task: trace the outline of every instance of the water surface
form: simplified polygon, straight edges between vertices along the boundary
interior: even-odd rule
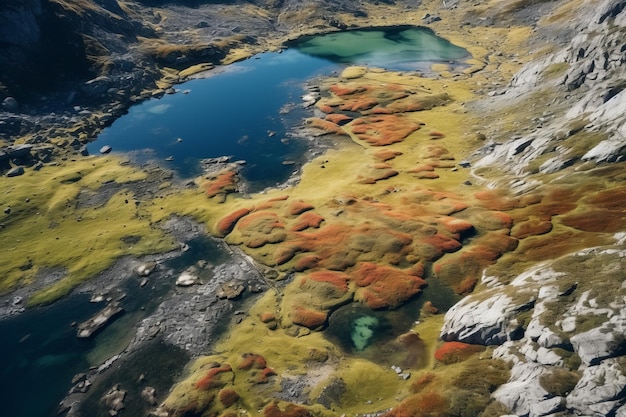
[[[264,53],[214,72],[209,78],[192,80],[177,86],[178,93],[150,100],[130,108],[129,113],[123,116],[102,132],[97,141],[89,145],[89,151],[95,155],[103,145],[111,145],[114,151],[131,152],[139,162],[154,160],[174,170],[182,177],[192,177],[201,174],[200,159],[227,156],[248,162],[241,173],[250,185],[250,192],[283,183],[303,162],[303,154],[309,145],[306,140],[297,139],[291,134],[304,118],[312,115],[311,111],[303,109],[301,96],[307,92],[304,87],[306,81],[321,75],[329,75],[351,64],[368,65],[394,70],[427,70],[432,62],[456,62],[469,56],[467,52],[423,28],[390,28],[383,30],[359,30],[342,32],[313,37],[292,44],[281,53]]]

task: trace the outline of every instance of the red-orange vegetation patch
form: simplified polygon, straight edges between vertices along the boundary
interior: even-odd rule
[[[236,227],[242,233],[245,245],[251,248],[257,248],[269,243],[277,243],[283,241],[286,236],[284,229],[284,225],[276,213],[265,211],[259,211],[248,214],[238,222]]]
[[[429,131],[429,136],[434,139],[438,139],[446,137],[444,136],[446,135],[442,132],[438,131],[431,131],[430,133]]]
[[[276,320],[277,318],[275,313],[274,312],[270,312],[266,311],[260,314],[259,319],[262,321],[260,322],[266,323],[266,324]]]
[[[367,87],[359,85],[351,84],[334,84],[329,87],[329,91],[338,96],[342,96],[358,94],[364,93],[368,91]]]
[[[397,157],[398,156],[402,155],[402,152],[390,150],[388,149],[383,149],[374,153],[374,157],[379,160],[383,162],[391,160]]]
[[[228,364],[224,364],[224,365],[210,369],[205,376],[196,382],[195,385],[196,389],[207,390],[213,388],[224,386],[227,382],[219,378],[218,375],[225,373],[232,372],[232,367]]]
[[[331,122],[340,126],[346,124],[352,120],[353,118],[344,114],[338,113],[334,113],[332,114],[328,114],[325,118],[324,120]]]
[[[391,169],[386,169],[376,173],[372,176],[358,179],[359,184],[374,184],[379,181],[385,180],[396,176],[399,174],[398,171]]]
[[[347,133],[337,124],[330,121],[325,120],[317,118],[310,118],[306,120],[306,122],[308,127],[314,128],[320,130],[322,135],[328,134],[347,135]]]
[[[293,267],[294,271],[299,272],[316,268],[319,264],[321,259],[318,255],[300,255],[295,261]]]
[[[206,195],[210,198],[215,196],[219,194],[227,194],[235,192],[237,189],[237,183],[238,181],[237,172],[233,171],[227,171],[219,174],[214,178],[210,180],[206,183],[204,185]]]
[[[374,108],[379,104],[375,98],[369,97],[365,95],[361,95],[349,99],[345,99],[338,107],[340,111],[356,112],[360,112],[362,113]]]
[[[382,265],[378,265],[370,262],[363,262],[358,265],[350,274],[355,284],[359,287],[355,294],[355,299],[362,302],[372,309],[391,308],[396,308],[406,301],[420,292],[422,287],[427,283],[420,277],[412,275],[403,270]]]
[[[437,361],[447,364],[457,363],[465,360],[474,354],[485,350],[484,346],[470,344],[454,341],[449,342],[445,342],[435,351],[434,356]]]
[[[447,148],[439,145],[429,145],[424,149],[422,156],[424,159],[445,160],[452,160],[454,159]]]
[[[259,384],[263,384],[269,382],[269,377],[272,376],[276,375],[276,373],[273,368],[265,367],[259,374],[255,382],[255,383]]]
[[[218,397],[223,406],[227,408],[231,406],[237,402],[240,398],[239,394],[234,390],[232,389],[226,388],[219,391]]]
[[[419,129],[421,125],[408,118],[397,115],[376,115],[372,116],[364,116],[354,121],[351,126],[352,132],[360,139],[374,146],[384,146],[403,141],[408,136]]]
[[[233,229],[238,221],[243,217],[249,214],[251,210],[247,208],[243,208],[236,210],[218,221],[217,226],[217,232],[219,236],[223,237],[230,233]]]
[[[535,218],[515,224],[511,230],[511,236],[512,236],[518,239],[523,239],[531,236],[535,236],[544,234],[548,233],[553,229],[553,225],[550,221]]]
[[[452,217],[444,217],[439,219],[439,221],[444,227],[448,231],[455,234],[464,233],[473,230],[474,226],[470,222],[460,219]]]
[[[416,173],[431,172],[435,170],[435,169],[436,168],[431,165],[427,164],[422,164],[408,170],[406,171],[409,173]]]
[[[454,252],[460,249],[462,245],[459,241],[449,236],[445,235],[441,233],[436,233],[433,235],[425,236],[420,239],[420,242],[430,245],[436,248],[438,252],[445,253],[449,253]]]
[[[269,199],[258,204],[255,208],[257,211],[270,209],[271,208],[275,208],[276,206],[280,206],[281,203],[289,198],[289,196],[285,195],[284,196],[280,196],[272,198]]]
[[[242,369],[246,370],[253,369],[262,369],[266,368],[267,364],[265,358],[261,355],[253,353],[243,353],[242,356],[242,361],[238,367],[238,369]]]
[[[336,288],[342,293],[348,292],[348,282],[350,277],[346,274],[341,272],[335,271],[322,270],[318,271],[312,272],[305,277],[300,285],[304,284],[307,280],[311,280],[320,283],[324,283],[329,284],[335,288]]]
[[[626,207],[626,187],[622,186],[623,187],[615,187],[595,193],[584,199],[586,203],[602,209],[613,211],[621,211],[623,212]]]
[[[288,215],[292,216],[296,216],[310,210],[314,209],[314,206],[301,200],[297,200],[299,201],[293,201],[289,206],[288,211]]]
[[[281,410],[281,408],[278,403],[278,401],[274,401],[267,405],[263,410],[263,417],[312,417],[312,414],[305,408],[301,406],[291,403],[286,404]]]
[[[513,218],[506,213],[499,211],[479,211],[472,216],[472,220],[474,224],[478,227],[483,228],[489,230],[495,230],[510,229],[513,225]]]
[[[413,394],[418,393],[422,391],[432,383],[436,380],[436,375],[431,372],[424,372],[414,379],[411,385],[410,389]]]
[[[590,208],[580,213],[572,213],[565,216],[561,219],[561,223],[565,225],[582,231],[600,233],[613,233],[623,231],[626,225],[626,205],[619,210],[614,211],[605,209],[598,209]]]
[[[318,104],[317,106],[319,110],[320,110],[324,113],[328,114],[333,113],[334,109],[330,105],[324,104]]]
[[[321,311],[312,309],[299,305],[293,305],[288,313],[293,323],[306,327],[313,330],[318,329],[324,326],[328,317],[326,312]]]
[[[312,212],[306,212],[301,215],[296,219],[296,223],[289,229],[292,231],[301,231],[310,228],[319,228],[321,224],[324,220],[324,218],[316,213]]]
[[[447,398],[440,394],[434,391],[425,391],[411,396],[404,400],[393,409],[382,416],[385,417],[423,417],[428,416],[433,417],[440,416],[444,416],[449,406],[449,402]]]

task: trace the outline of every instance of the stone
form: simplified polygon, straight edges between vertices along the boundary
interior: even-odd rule
[[[141,264],[136,267],[135,266],[134,272],[138,275],[144,277],[148,276],[155,270],[157,266],[157,262],[149,261],[151,262],[146,262]]]
[[[23,167],[19,166],[13,168],[8,171],[7,170],[6,176],[9,177],[14,177],[23,175],[25,172]]]
[[[101,147],[99,151],[102,154],[107,154],[111,152],[112,151],[112,147],[108,145],[105,145]]]
[[[141,394],[141,398],[145,400],[146,402],[152,406],[156,406],[157,402],[155,394],[156,391],[154,387],[147,386],[142,390]]]
[[[237,298],[244,291],[245,287],[242,283],[236,280],[231,280],[231,281],[221,284],[219,288],[216,293],[217,297],[223,299],[229,299],[229,300]]]
[[[113,302],[105,307],[104,309],[97,313],[88,320],[79,324],[77,327],[77,338],[90,338],[99,330],[111,322],[115,318],[125,311],[117,302]]]
[[[182,287],[187,287],[196,284],[200,283],[199,277],[195,273],[195,272],[191,267],[181,273],[177,279],[175,285]]]
[[[575,410],[577,415],[596,416],[602,416],[615,415],[613,412],[623,405],[624,392],[626,392],[626,376],[622,367],[619,359],[612,358],[601,362],[595,366],[590,366],[584,369],[582,376],[572,391],[566,398],[568,408]]]
[[[14,112],[18,111],[19,107],[19,105],[16,99],[12,97],[6,97],[2,102],[0,106],[3,110],[10,112]]]

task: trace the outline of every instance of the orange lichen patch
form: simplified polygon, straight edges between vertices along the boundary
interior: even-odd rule
[[[446,135],[442,132],[438,131],[432,131],[428,134],[431,138],[436,139],[444,138],[445,136]]]
[[[262,312],[259,316],[259,320],[260,318],[261,322],[266,323],[266,324],[276,320],[277,318],[275,313],[273,312],[264,311],[266,312]]]
[[[319,264],[321,259],[318,255],[305,255],[303,256],[299,256],[294,263],[293,270],[299,272],[316,268]]]
[[[601,233],[613,233],[623,231],[626,224],[626,213],[623,206],[619,211],[615,211],[603,209],[587,209],[581,213],[572,213],[565,216],[561,219],[561,223],[567,226],[583,231]]]
[[[403,257],[409,253],[412,240],[411,234],[392,230],[387,227],[374,226],[367,224],[354,227],[349,225],[339,224],[328,224],[318,230],[308,230],[304,232],[292,232],[289,239],[282,244],[277,249],[274,255],[275,262],[280,265],[292,259],[296,254],[310,252],[319,258],[318,267],[334,270],[342,271],[353,265],[358,261],[379,261],[387,258],[387,254],[398,254]],[[380,214],[381,218],[385,219],[387,214]]]
[[[258,248],[270,243],[277,243],[283,241],[286,236],[283,223],[280,220],[277,214],[267,211],[261,211],[248,214],[237,223],[236,227],[240,231],[243,238],[243,243],[250,248]]]
[[[435,169],[436,168],[431,165],[426,164],[422,164],[408,170],[405,172],[412,173],[416,173],[431,172],[435,170]]]
[[[436,233],[436,234],[429,236],[422,237],[420,240],[421,243],[433,246],[441,253],[449,253],[454,252],[460,249],[462,245],[459,241],[449,236],[440,233]]]
[[[421,124],[417,123],[406,117],[395,115],[378,115],[374,116],[368,116],[362,117],[354,121],[350,127],[353,133],[360,139],[374,146],[384,146],[403,141],[407,137],[421,127]]]
[[[362,302],[372,309],[391,308],[397,307],[420,292],[422,287],[427,283],[420,277],[412,275],[403,270],[386,266],[379,265],[368,262],[363,262],[350,272],[352,279],[358,287],[355,294],[355,300]]]
[[[327,320],[328,316],[327,312],[316,310],[311,309],[300,305],[292,305],[292,308],[289,310],[288,315],[292,322],[299,325],[304,326],[310,329],[318,329],[324,326]]]
[[[267,367],[266,361],[264,357],[258,354],[252,353],[243,353],[242,356],[243,360],[238,367],[238,369],[243,369],[247,370],[252,369],[263,369]]]
[[[474,354],[485,350],[484,346],[468,344],[455,341],[445,342],[435,351],[434,356],[437,361],[447,364],[457,363],[465,360]]]
[[[375,184],[376,182],[388,179],[398,175],[398,171],[391,169],[386,169],[386,170],[376,173],[372,176],[368,177],[361,177],[358,179],[358,183],[363,184]]]
[[[289,206],[288,210],[287,215],[292,216],[296,216],[301,214],[307,211],[314,209],[314,206],[301,200],[297,200],[299,201],[293,201]]]
[[[441,160],[453,160],[454,158],[450,153],[448,149],[442,146],[436,145],[430,145],[425,148],[423,152],[422,157],[426,159]]]
[[[338,96],[352,95],[367,92],[367,87],[359,85],[353,84],[334,84],[329,87],[329,91]]]
[[[336,113],[332,114],[330,114],[326,116],[324,120],[331,122],[340,126],[345,124],[351,121],[353,118],[344,114]]]
[[[470,220],[478,228],[489,230],[497,230],[510,229],[513,225],[513,218],[509,215],[501,211],[489,211],[477,209],[472,209],[467,212]]]
[[[474,229],[474,226],[470,222],[460,219],[452,217],[446,217],[439,218],[440,223],[442,224],[445,229],[451,233],[457,234],[462,233],[460,234],[470,231]]]
[[[385,110],[394,113],[414,112],[417,111],[428,110],[438,106],[443,105],[451,101],[450,97],[446,92],[441,94],[412,94],[404,98],[400,98],[386,105]]]
[[[403,154],[402,152],[385,149],[376,152],[374,155],[375,158],[383,162],[391,160]]]
[[[512,236],[518,239],[523,239],[532,236],[540,235],[548,233],[552,230],[553,226],[550,221],[543,220],[536,218],[531,218],[531,219],[515,224],[511,230],[511,236]]]
[[[318,104],[317,106],[319,110],[325,113],[329,114],[334,112],[334,110],[331,106],[324,104]]]
[[[218,376],[218,375],[231,372],[232,368],[229,364],[225,364],[218,367],[212,368],[208,371],[206,375],[195,383],[195,388],[202,390],[207,390],[212,388],[221,387],[227,384],[228,382]]]
[[[255,382],[255,383],[259,384],[263,384],[269,382],[269,377],[272,376],[277,375],[273,368],[265,367],[259,374]]]
[[[290,197],[286,195],[282,196],[280,196],[272,198],[271,198],[256,205],[255,209],[258,211],[262,210],[266,210],[272,208],[274,208],[281,205],[283,201],[287,200]]]
[[[623,212],[626,207],[626,187],[622,186],[623,187],[617,187],[601,191],[593,194],[583,199],[586,203],[602,209],[613,211]]]
[[[218,222],[216,227],[218,235],[221,237],[223,237],[230,233],[233,229],[238,221],[243,217],[249,214],[251,210],[247,208],[241,208],[231,213],[220,220]]]
[[[415,378],[411,384],[411,392],[415,394],[421,392],[433,382],[436,380],[436,375],[431,372],[425,372],[421,374],[416,378]]]
[[[366,96],[360,96],[349,99],[345,99],[338,107],[339,111],[357,112],[361,112],[362,113],[374,108],[380,103],[374,98]]]
[[[235,390],[226,388],[219,391],[218,397],[223,406],[227,408],[231,406],[237,402],[240,398],[239,394],[235,391]]]
[[[348,135],[338,124],[325,120],[317,118],[310,118],[305,120],[308,127],[317,129],[321,131],[321,135],[329,134]]]
[[[292,231],[300,231],[304,230],[308,228],[319,228],[321,224],[324,219],[323,217],[313,212],[306,212],[301,215],[296,219],[296,223],[289,229]]]
[[[232,193],[237,191],[237,184],[238,180],[237,176],[237,172],[233,171],[226,171],[219,174],[215,177],[211,179],[204,184],[205,193],[209,198],[214,197],[219,194],[227,194]]]
[[[301,282],[301,286],[304,286],[308,280],[311,280],[320,283],[325,283],[329,284],[340,291],[341,293],[345,293],[348,289],[348,282],[350,278],[347,274],[340,272],[334,271],[322,270],[313,272],[304,277]]]
[[[382,416],[385,417],[409,417],[440,416],[444,415],[449,406],[449,402],[446,397],[434,391],[428,391],[413,395],[404,400],[393,409]]]
[[[433,270],[437,277],[449,285],[459,294],[464,294],[472,290],[477,281],[480,277],[484,268],[489,265],[494,263],[503,253],[514,250],[517,247],[518,241],[503,233],[491,233],[487,235],[477,238],[474,244],[456,253],[447,255],[442,259],[438,261],[434,264]]]
[[[301,406],[291,403],[287,403],[282,409],[280,408],[277,400],[274,400],[263,409],[263,417],[312,417],[312,414],[305,408]]]

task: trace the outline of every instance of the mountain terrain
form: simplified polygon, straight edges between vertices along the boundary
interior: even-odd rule
[[[625,0],[562,0],[284,1],[233,1],[7,0],[0,5],[0,204],[4,209],[0,222],[2,317],[11,317],[79,291],[110,296],[114,286],[139,274],[173,278],[157,268],[161,254],[176,252],[190,234],[209,234],[230,248],[232,261],[208,273],[201,264],[185,272],[192,285],[178,285],[153,314],[139,322],[118,354],[76,379],[59,412],[68,415],[235,416],[625,416],[626,412],[626,196],[624,160],[626,152]],[[426,74],[356,66],[309,83],[311,116],[302,122],[302,131],[320,148],[285,186],[248,194],[235,164],[219,164],[192,181],[180,182],[163,167],[137,166],[114,154],[90,157],[85,146],[134,103],[176,92],[176,84],[264,51],[276,51],[302,36],[349,29],[422,25],[472,53],[462,66],[436,62]],[[190,360],[173,385],[155,392],[141,380],[119,382],[115,363],[132,364],[154,339],[187,352]],[[383,315],[391,323],[407,308],[418,309],[419,319],[395,336],[365,350]],[[356,348],[347,349],[332,331],[349,333]],[[454,301],[447,306],[430,288],[444,288]],[[242,290],[256,294],[245,303],[237,300]]]

